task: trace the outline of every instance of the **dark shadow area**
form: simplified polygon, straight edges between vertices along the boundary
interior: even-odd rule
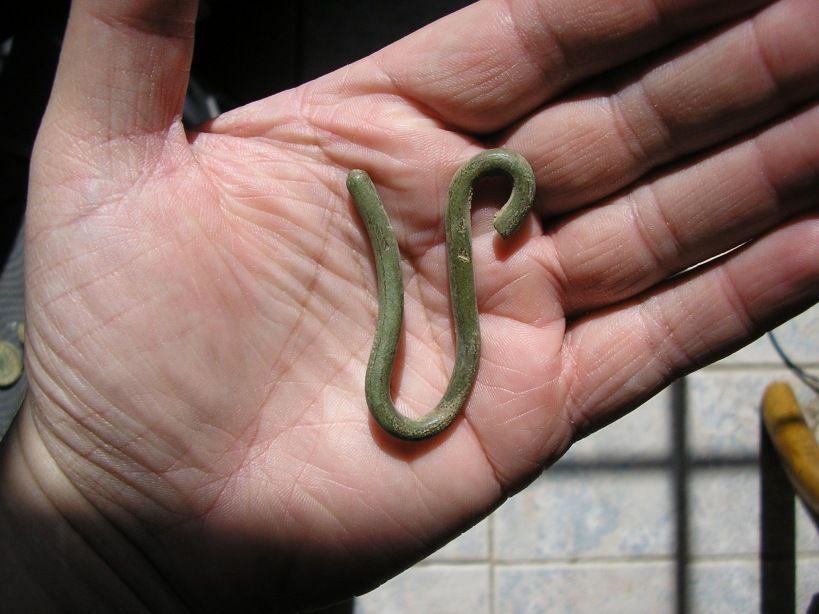
[[[47,102],[60,49],[60,45],[69,3],[61,1],[45,1],[41,3],[7,3],[0,8],[0,117],[4,118],[0,132],[0,246],[0,342],[8,343],[21,352],[22,348],[17,326],[24,321],[23,268],[23,225],[30,160],[35,137]],[[22,404],[27,388],[25,373],[11,384],[0,388],[0,438]]]
[[[688,515],[689,506],[688,481],[690,465],[687,453],[687,409],[688,405],[687,382],[684,377],[671,384],[672,426],[672,465],[675,523],[675,581],[676,613],[681,614],[689,613],[689,560],[690,556],[689,537],[690,533]]]
[[[379,2],[375,0],[309,0],[294,3],[256,2],[248,0],[207,0],[201,4],[192,74],[202,88],[216,97],[222,111],[254,101],[314,79],[366,56],[439,18],[471,3],[465,0],[419,0],[408,4]]]
[[[0,214],[0,272],[7,261],[22,223],[26,199],[29,163],[33,143],[47,102],[60,49],[60,43],[67,13],[68,2],[46,1],[41,3],[10,2],[0,13],[0,117],[5,118],[0,134]],[[0,317],[4,313],[0,305]]]
[[[760,483],[760,592],[761,614],[778,614],[786,612],[794,612],[796,607],[796,559],[795,494],[763,422],[760,419],[760,457],[759,461]]]
[[[309,81],[380,49],[443,16],[471,4],[473,0],[420,0],[408,3],[362,0],[308,0],[302,3],[302,16],[305,27],[302,36],[303,52],[300,70],[301,81]]]

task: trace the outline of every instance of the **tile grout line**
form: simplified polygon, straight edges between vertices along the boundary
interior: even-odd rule
[[[585,567],[624,567],[667,563],[674,564],[675,553],[668,554],[658,555],[633,555],[598,557],[590,558],[541,559],[537,558],[498,561],[494,566],[498,568],[516,568],[529,567],[560,568],[571,567],[579,569]],[[691,555],[688,562],[693,565],[746,564],[753,564],[759,562],[759,555],[754,553],[732,553],[728,554],[719,554]],[[812,562],[819,561],[819,551],[797,553],[798,561]],[[459,562],[454,561],[450,563],[436,563],[436,565],[459,566],[479,566],[481,561]]]
[[[488,565],[489,569],[488,588],[488,593],[489,605],[488,610],[490,614],[495,614],[495,591],[496,571],[494,545],[494,513],[489,516],[487,526],[487,533]]]
[[[673,554],[675,607],[676,614],[689,614],[690,556],[690,541],[688,480],[690,476],[690,469],[688,455],[687,419],[688,407],[688,380],[684,377],[672,383],[670,401],[672,410],[671,423],[671,441],[672,455],[671,472],[673,507],[673,526],[675,545],[675,550]]]
[[[712,373],[744,373],[749,372],[753,373],[781,371],[782,372],[789,372],[788,368],[785,364],[778,362],[761,361],[759,362],[735,363],[727,362],[716,362],[701,368],[691,374],[703,372]],[[812,362],[800,362],[799,366],[807,371],[819,370],[819,364]]]

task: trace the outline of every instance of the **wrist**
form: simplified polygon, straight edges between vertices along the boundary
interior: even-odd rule
[[[0,592],[0,601],[7,611],[172,611],[182,608],[157,571],[149,564],[139,549],[95,508],[70,481],[44,443],[34,422],[30,407],[24,407],[0,447],[0,542],[0,568],[4,569]]]

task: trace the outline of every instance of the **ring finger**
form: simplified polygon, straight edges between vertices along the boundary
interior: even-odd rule
[[[678,272],[718,255],[758,236],[816,203],[819,178],[819,105],[810,107],[746,140],[676,171],[671,171],[599,206],[579,213],[553,229],[544,237],[558,266],[556,275],[562,288],[564,310],[570,315],[625,300]]]

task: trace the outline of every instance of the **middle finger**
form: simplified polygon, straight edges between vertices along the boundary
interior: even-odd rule
[[[538,174],[539,206],[546,215],[562,214],[614,193],[657,166],[734,137],[798,105],[819,92],[819,5],[813,0],[783,0],[684,50],[675,52],[651,66],[633,70],[607,95],[582,94],[548,107],[523,122],[502,139],[503,146],[519,151],[529,159]]]

